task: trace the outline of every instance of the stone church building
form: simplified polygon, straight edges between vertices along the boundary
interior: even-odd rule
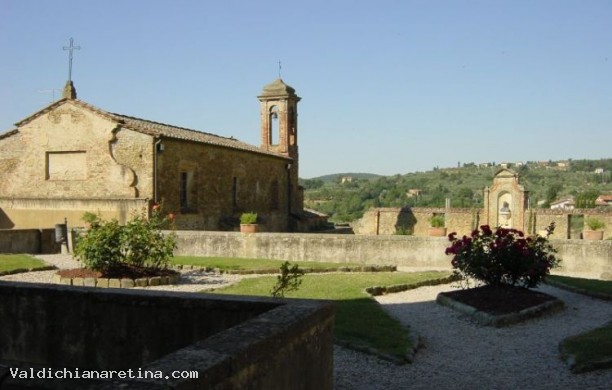
[[[278,79],[264,87],[259,97],[261,112],[261,145],[257,147],[235,139],[105,111],[78,99],[72,81],[67,82],[62,99],[18,122],[15,129],[0,135],[0,229],[29,228],[48,228],[67,219],[69,226],[83,226],[82,215],[87,211],[125,222],[132,213],[150,209],[153,204],[162,203],[165,211],[175,213],[177,229],[220,230],[236,230],[242,212],[258,212],[263,231],[307,231],[311,215],[303,209],[303,193],[298,184],[297,104],[301,100],[292,87]]]

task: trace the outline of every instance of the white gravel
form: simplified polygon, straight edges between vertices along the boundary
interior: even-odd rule
[[[450,285],[426,287],[400,293],[376,297],[386,310],[419,335],[423,346],[416,354],[414,363],[405,365],[397,365],[339,347],[335,347],[335,389],[557,389],[612,389],[612,369],[574,375],[560,358],[558,345],[565,338],[606,324],[612,320],[612,302],[601,301],[548,286],[542,286],[540,290],[563,300],[566,305],[565,311],[504,328],[484,327],[472,321],[470,317],[435,303],[438,292],[454,290]]]
[[[198,270],[186,270],[181,272],[181,278],[178,285],[171,285],[144,287],[137,287],[137,289],[162,290],[166,291],[187,292],[195,292],[207,289],[218,288],[235,283],[246,276],[239,275],[219,274],[212,272],[205,272]],[[40,271],[0,276],[0,280],[39,283],[53,283],[52,278],[57,270]],[[50,265],[54,265],[61,269],[69,269],[82,267],[82,264],[68,255],[55,254],[53,255],[36,255],[36,257],[41,259]]]
[[[435,298],[439,292],[454,290],[451,284],[422,288],[375,298],[384,308],[419,336],[422,345],[412,364],[398,365],[381,360],[375,357],[336,346],[334,353],[334,373],[335,389],[386,389],[546,389],[612,389],[612,369],[574,375],[560,358],[558,345],[565,338],[604,325],[612,320],[612,302],[599,300],[544,285],[539,290],[564,300],[566,308],[561,312],[504,328],[483,327],[465,315],[437,304]],[[180,285],[148,287],[157,289],[191,292],[234,283],[244,276],[214,274],[197,271],[183,271]],[[42,271],[3,276],[0,280],[51,283],[51,277],[57,271]],[[60,268],[75,268],[81,265],[68,255],[40,255],[41,259]]]

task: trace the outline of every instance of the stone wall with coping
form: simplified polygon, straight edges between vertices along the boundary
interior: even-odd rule
[[[279,299],[149,291],[102,290],[89,288],[0,282],[0,375],[3,379],[2,388],[69,388],[92,389],[127,388],[133,389],[222,388],[285,389],[295,387],[324,390],[333,388],[333,336],[334,308],[332,303],[325,301]],[[28,380],[11,378],[7,370],[15,364],[25,367],[74,368],[94,370],[139,370],[160,371],[167,375],[176,370],[198,371],[198,378],[158,380],[151,379],[79,380]]]
[[[445,226],[448,232],[456,231],[460,234],[469,234],[480,220],[482,212],[476,209],[458,208],[416,208],[373,208],[367,211],[361,219],[354,222],[351,225],[355,233],[361,235],[394,235],[403,230],[415,236],[427,236],[430,225],[429,221],[432,216],[442,214],[445,219]]]
[[[416,236],[428,236],[429,220],[433,215],[444,214],[447,233],[456,232],[460,235],[469,234],[476,227],[485,223],[482,209],[454,208],[423,208],[417,207],[409,208],[373,208],[365,212],[362,218],[350,224],[357,235],[392,235],[397,234],[400,228]],[[555,222],[556,226],[554,238],[565,239],[580,239],[580,232],[570,233],[570,218],[584,215],[584,218],[595,217],[605,222],[604,239],[612,238],[612,210],[602,209],[585,209],[563,210],[541,209],[527,209],[521,219],[524,221],[524,226],[514,226],[514,228],[527,232],[537,233],[543,231],[551,222]]]
[[[443,253],[449,243],[445,237],[429,237],[390,235],[313,234],[305,233],[267,233],[245,234],[234,232],[190,231],[176,231],[178,239],[178,247],[174,254],[183,255],[273,259],[295,261],[311,261],[384,265],[450,270],[450,258]],[[595,241],[555,239],[551,242],[559,251],[559,256],[563,261],[563,267],[554,272],[578,276],[600,278],[603,273],[612,272],[612,240]],[[34,238],[37,233],[33,230],[0,230],[0,253],[37,253],[38,243]],[[52,231],[48,231],[49,242],[52,237]],[[24,247],[16,247],[18,243]]]
[[[49,253],[58,253],[61,245],[55,242],[55,233],[54,229],[31,229],[9,230],[0,229],[0,253],[26,253],[30,254]]]
[[[387,235],[338,235],[324,234],[268,233],[245,234],[229,232],[193,232],[179,231],[176,255],[210,256],[273,259],[295,261],[309,261],[387,265],[394,265],[399,267],[424,268],[435,270],[451,270],[450,257],[443,254],[450,243],[443,237],[430,237]],[[597,241],[552,239],[552,243],[562,261],[562,266],[553,273],[592,278],[602,278],[604,273],[612,273],[612,240]]]

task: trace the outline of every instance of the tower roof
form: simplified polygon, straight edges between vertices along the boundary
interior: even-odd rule
[[[295,89],[288,85],[284,83],[282,79],[279,78],[264,87],[260,96],[259,97],[285,96],[295,96]]]

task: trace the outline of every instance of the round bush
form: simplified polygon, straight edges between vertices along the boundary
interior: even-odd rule
[[[474,279],[490,286],[515,285],[526,287],[535,287],[542,281],[552,268],[558,266],[559,261],[555,256],[556,251],[549,242],[548,237],[554,230],[554,223],[548,227],[546,236],[525,237],[524,233],[518,230],[499,227],[494,231],[487,225],[480,226],[480,230],[474,230],[471,235],[458,238],[454,232],[448,235],[451,246],[447,248],[445,254],[453,256],[451,263],[455,274],[464,279]]]

